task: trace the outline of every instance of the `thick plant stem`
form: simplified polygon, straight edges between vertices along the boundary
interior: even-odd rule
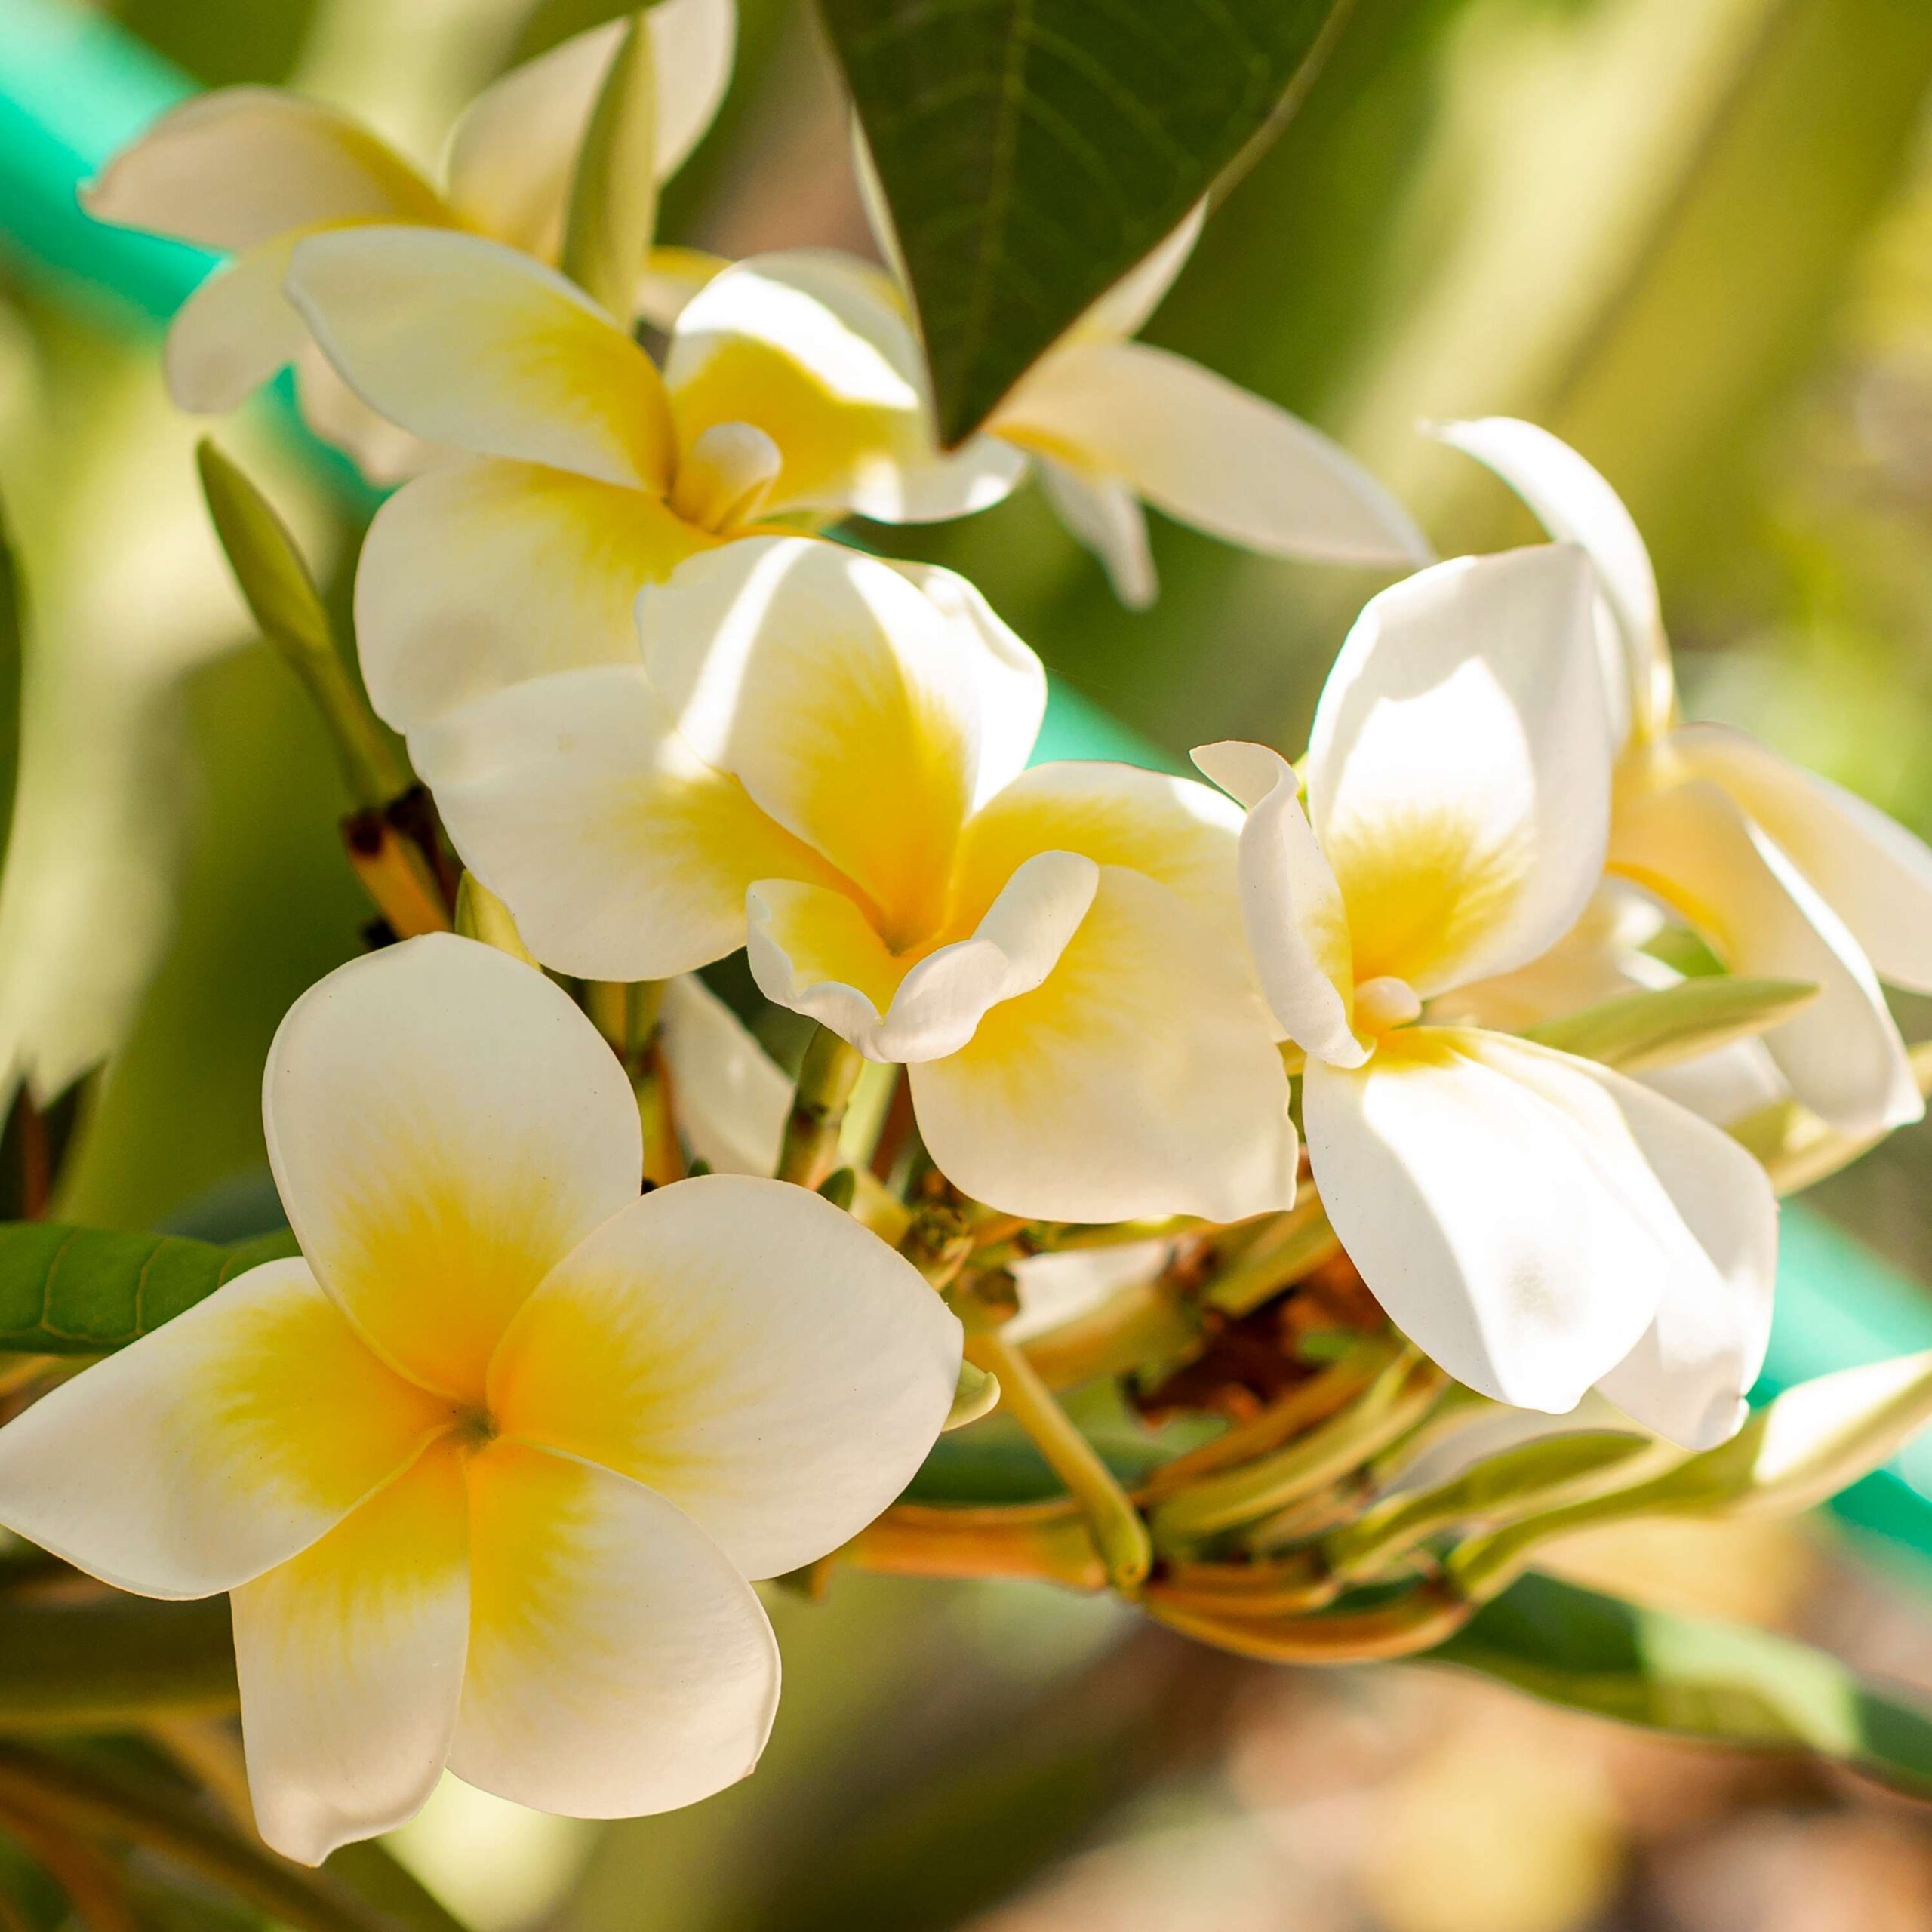
[[[420,850],[380,811],[365,808],[343,820],[343,835],[351,864],[380,913],[400,940],[451,929],[451,921],[432,869]]]
[[[1462,1627],[1474,1607],[1439,1584],[1429,1583],[1379,1608],[1277,1620],[1204,1613],[1188,1604],[1169,1601],[1159,1592],[1149,1593],[1149,1614],[1181,1633],[1228,1651],[1261,1661],[1299,1664],[1351,1663],[1406,1657],[1434,1647]]]
[[[1129,1596],[1137,1594],[1152,1566],[1152,1546],[1146,1523],[1099,1454],[1071,1421],[1024,1353],[995,1331],[968,1335],[966,1352],[976,1365],[998,1377],[1002,1393],[1001,1407],[1025,1430],[1081,1509],[1112,1586]]]
[[[785,1131],[777,1177],[816,1190],[829,1175],[838,1160],[839,1136],[846,1110],[866,1063],[858,1050],[822,1025],[816,1029],[805,1051]]]

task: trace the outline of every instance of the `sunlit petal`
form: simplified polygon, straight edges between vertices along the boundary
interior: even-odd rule
[[[767,1176],[774,1172],[792,1099],[792,1084],[726,1004],[694,974],[675,977],[665,985],[662,1013],[662,1040],[678,1128],[692,1155],[718,1172]]]
[[[1291,1204],[1297,1149],[1273,1026],[1246,965],[1172,889],[1136,871],[1104,865],[1094,902],[1054,971],[1037,991],[992,1007],[961,1051],[912,1068],[910,1078],[920,1131],[939,1167],[968,1193],[1004,1211],[1046,1218],[1100,1221],[1180,1212],[1229,1220]]]
[[[672,433],[661,384],[648,355],[589,297],[554,272],[511,249],[472,235],[366,226],[314,235],[297,246],[286,285],[289,297],[338,371],[369,405],[426,441],[480,454],[536,462],[663,494],[675,467]]]
[[[715,1174],[656,1190],[598,1229],[549,1277],[512,1330],[491,1374],[491,1398],[505,1432],[617,1469],[666,1497],[695,1520],[748,1576],[777,1574],[817,1559],[863,1528],[903,1489],[938,1435],[955,1389],[961,1346],[959,1323],[909,1263],[850,1217],[804,1189],[768,1180]]]
[[[305,1863],[317,1864],[337,1846],[395,1828],[419,1810],[441,1775],[457,1720],[469,1625],[468,1508],[459,1444],[448,1437],[306,1550],[233,1593],[235,1644],[251,1800],[257,1829],[270,1846]]]
[[[549,1269],[598,1223],[637,1195],[641,1171],[641,1134],[636,1103],[620,1064],[566,994],[540,973],[488,946],[435,934],[355,961],[332,974],[292,1007],[271,1047],[264,1086],[264,1121],[278,1187],[303,1251],[328,1291],[387,1356],[429,1386],[471,1401],[505,1323]]]
[[[744,1776],[753,1767],[771,1727],[780,1687],[777,1647],[756,1597],[727,1555],[687,1516],[659,1495],[608,1470],[506,1441],[496,1442],[471,1461],[472,1615],[467,1672],[450,1767],[467,1782],[514,1802],[571,1816],[605,1817],[646,1814],[693,1803]]]
[[[245,1582],[305,1549],[411,1461],[452,1420],[448,1406],[395,1374],[372,1353],[299,1260],[251,1269],[182,1315],[52,1391],[0,1432],[0,1523],[115,1586],[164,1598],[209,1595]]]
[[[746,898],[748,959],[753,976],[766,998],[817,1020],[854,1044],[875,1044],[894,995],[909,964],[894,954],[850,891],[790,881],[768,880],[753,884]]]
[[[1069,339],[1083,340],[1123,340],[1136,334],[1150,318],[1183,270],[1199,237],[1208,211],[1206,201],[1197,203],[1164,239],[1095,302],[1069,332]]]
[[[1158,598],[1158,578],[1151,552],[1145,512],[1134,490],[1121,481],[1053,457],[1040,456],[1037,463],[1041,488],[1055,513],[1076,540],[1100,559],[1118,599],[1129,610],[1149,608]]]
[[[1611,748],[1592,632],[1593,577],[1580,551],[1547,546],[1438,565],[1380,593],[1361,612],[1331,671],[1317,709],[1306,768],[1309,817],[1347,903],[1358,983],[1384,975],[1400,977],[1426,998],[1466,980],[1509,971],[1543,952],[1580,914],[1601,877],[1608,811]]]

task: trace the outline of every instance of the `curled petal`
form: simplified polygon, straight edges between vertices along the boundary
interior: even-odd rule
[[[394,1373],[372,1352],[298,1260],[254,1269],[160,1328],[52,1391],[0,1432],[0,1523],[115,1587],[168,1598],[209,1595],[247,1582],[312,1543],[413,1460],[452,1421],[449,1407]]]
[[[491,1376],[492,1400],[506,1432],[620,1472],[666,1497],[698,1523],[746,1575],[774,1575],[814,1561],[855,1534],[899,1494],[938,1436],[956,1384],[961,1346],[960,1324],[909,1263],[848,1216],[803,1189],[769,1180],[715,1174],[656,1190],[599,1229],[554,1272],[509,1336]]]
[[[1149,608],[1158,598],[1158,578],[1151,552],[1145,512],[1134,491],[1123,481],[1060,460],[1043,456],[1038,460],[1041,488],[1054,511],[1076,540],[1100,559],[1118,601],[1130,611]]]
[[[295,358],[307,340],[307,330],[281,291],[288,260],[301,231],[254,245],[213,272],[189,295],[170,323],[164,352],[164,369],[169,395],[178,407],[192,414],[218,414],[233,408]]]
[[[418,1811],[440,1777],[457,1722],[469,1625],[468,1506],[459,1444],[447,1437],[307,1549],[233,1592],[235,1643],[252,1808],[262,1838],[285,1855],[313,1866],[339,1846],[396,1828]]]
[[[586,295],[558,274],[515,251],[472,235],[370,225],[311,236],[297,247],[285,288],[335,368],[369,406],[426,441],[479,454],[538,463],[663,495],[675,468],[674,438],[661,384],[648,355]]]
[[[586,1232],[638,1194],[642,1137],[635,1102],[621,1066],[568,996],[540,972],[487,945],[432,934],[339,968],[291,1008],[271,1048],[263,1088],[269,1159],[292,1226],[325,1286],[385,1355],[425,1385],[471,1402],[503,1327],[532,1288]]]
[[[291,231],[323,224],[365,220],[446,225],[451,214],[437,192],[374,133],[323,105],[273,88],[241,85],[201,95],[168,112],[114,157],[82,193],[82,205],[96,220],[164,234],[223,252],[244,250]]]
[[[792,1099],[792,1084],[729,1008],[694,974],[671,979],[664,986],[661,1035],[678,1130],[694,1156],[719,1173],[769,1176],[775,1171]]]
[[[1003,1211],[1044,1218],[1099,1221],[1181,1213],[1226,1221],[1290,1205],[1294,1198],[1297,1141],[1287,1111],[1287,1085],[1269,1015],[1246,967],[1172,889],[1137,871],[1103,864],[1094,903],[1052,972],[1035,991],[992,1008],[960,1052],[914,1066],[909,1076],[920,1131],[937,1163],[964,1190]]]
[[[1428,561],[1432,553],[1406,510],[1337,445],[1277,407],[1180,356],[1137,343],[1072,342],[1053,351],[1027,375],[991,419],[988,432],[1075,468],[1118,478],[1177,520],[1265,553],[1407,568]]]
[[[1270,749],[1237,740],[1197,748],[1192,755],[1201,770],[1250,808],[1241,835],[1239,863],[1242,908],[1247,943],[1271,1008],[1287,1036],[1310,1054],[1343,1066],[1360,1065],[1367,1052],[1353,1031],[1354,969],[1347,913],[1338,884],[1302,811],[1294,769]]]
[[[651,1814],[694,1803],[749,1773],[769,1733],[780,1688],[777,1647],[758,1599],[720,1547],[670,1502],[610,1470],[501,1440],[471,1461],[472,1609],[467,1671],[449,1767],[466,1782],[511,1801],[572,1817],[615,1817]]]
[[[1309,817],[1346,901],[1358,983],[1387,975],[1407,980],[1425,999],[1471,980],[1508,971],[1545,952],[1580,915],[1601,878],[1608,818],[1611,747],[1593,635],[1593,577],[1580,551],[1547,546],[1435,565],[1381,592],[1364,608],[1340,653],[1318,706],[1306,767]]]

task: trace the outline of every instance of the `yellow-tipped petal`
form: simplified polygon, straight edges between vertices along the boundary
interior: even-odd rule
[[[394,1829],[417,1813],[440,1777],[457,1721],[469,1626],[468,1506],[460,1443],[448,1436],[309,1548],[233,1593],[235,1641],[251,1794],[257,1829],[271,1847],[306,1864],[318,1864],[337,1846]]]

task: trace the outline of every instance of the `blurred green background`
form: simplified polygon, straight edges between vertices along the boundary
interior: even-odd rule
[[[1297,120],[1232,194],[1149,332],[1336,432],[1411,502],[1444,549],[1531,537],[1499,484],[1416,433],[1417,419],[1500,412],[1531,416],[1574,441],[1621,489],[1653,543],[1691,711],[1744,724],[1932,832],[1932,5],[1910,0],[1359,0]],[[824,1604],[776,1601],[789,1684],[774,1749],[752,1783],[689,1814],[601,1828],[537,1819],[446,1786],[402,1848],[481,1932],[798,1932],[974,1926],[983,1932],[1919,1932],[1932,1922],[1932,1839],[1921,1813],[1814,1770],[1719,1758],[1542,1710],[1435,1672],[1270,1673],[1183,1646],[1107,1607],[1017,1589],[945,1589],[841,1576]],[[259,1069],[275,1022],[301,989],[354,950],[365,909],[334,840],[344,796],[318,725],[249,631],[202,518],[186,423],[162,395],[154,326],[105,298],[0,257],[0,487],[31,595],[20,817],[0,901],[0,1055],[47,1097],[103,1060],[62,1211],[98,1223],[195,1224],[260,1167]],[[868,537],[968,571],[1060,675],[1168,749],[1235,733],[1297,746],[1331,653],[1375,578],[1247,557],[1161,524],[1158,607],[1130,616],[1029,491],[968,525]],[[200,84],[285,81],[353,108],[427,158],[460,103],[497,72],[617,8],[573,0],[124,0],[118,21]],[[836,85],[800,0],[743,0],[740,72],[724,116],[666,199],[666,236],[734,254],[811,242],[866,248]],[[1810,1527],[1626,1534],[1576,1553],[1578,1569],[1625,1590],[1795,1627],[1876,1670],[1932,1685],[1924,1604]],[[1921,1281],[1932,1281],[1932,1130],[1903,1134],[1816,1198]],[[358,539],[357,503],[296,454],[275,407],[260,403],[221,432],[275,492],[341,596]]]

